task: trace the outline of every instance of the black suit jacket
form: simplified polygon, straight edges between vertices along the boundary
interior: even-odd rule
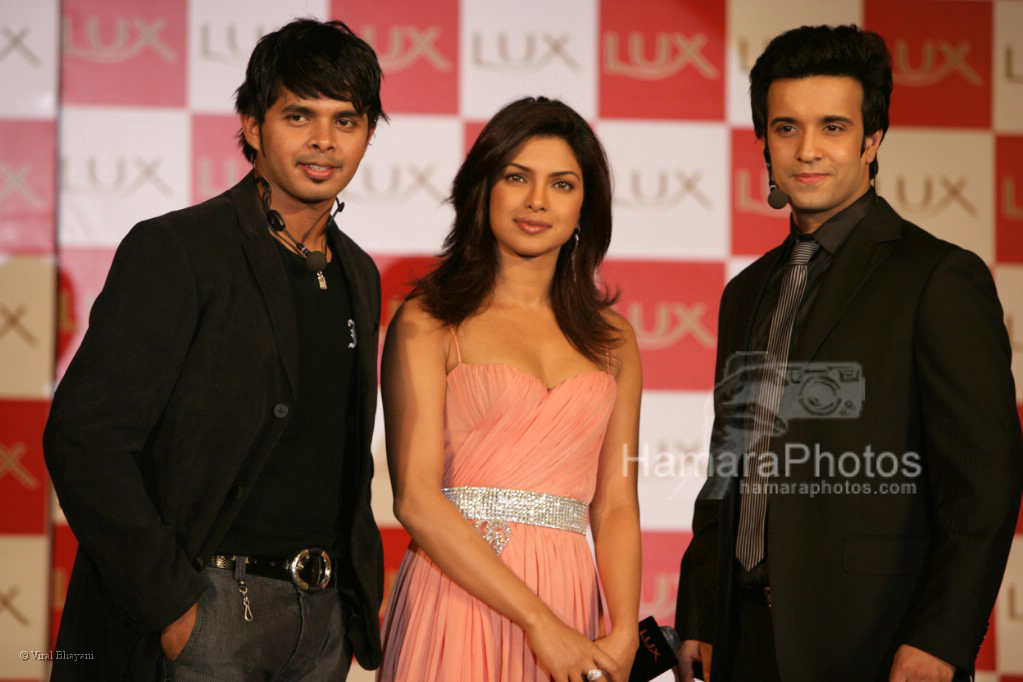
[[[859,417],[839,419],[791,418],[770,445],[782,465],[770,480],[781,485],[769,497],[767,544],[777,654],[782,680],[887,680],[895,649],[905,642],[971,672],[1003,574],[1023,488],[1023,451],[1010,366],[1011,352],[991,274],[979,258],[902,220],[881,198],[848,238],[827,275],[790,355],[789,368],[812,361],[821,377],[849,365],[860,368],[865,388]],[[745,269],[725,288],[720,309],[714,430],[711,445],[711,475],[696,501],[692,543],[682,560],[676,621],[683,638],[714,642],[713,677],[729,681],[735,634],[733,580],[740,475],[728,470],[729,453],[745,453],[743,421],[728,409],[727,359],[749,349],[754,314],[769,277],[788,252],[789,240]],[[784,400],[798,400],[798,386],[788,389]],[[842,486],[823,493],[822,483]]]
[[[55,666],[53,679],[154,679],[160,662],[159,632],[197,601],[202,589],[198,576],[236,515],[288,421],[288,412],[298,396],[298,335],[291,290],[250,175],[227,192],[199,205],[135,225],[119,246],[103,290],[92,308],[88,333],[57,390],[44,437],[45,456],[62,508],[80,544],[61,622],[58,649],[96,655],[93,666],[78,662]],[[359,663],[372,669],[380,663],[378,615],[382,591],[382,544],[370,507],[371,441],[375,413],[380,296],[379,274],[370,257],[332,224],[328,235],[341,261],[351,296],[358,339],[352,441],[346,444],[340,525],[343,535],[339,584],[354,615],[345,626]]]

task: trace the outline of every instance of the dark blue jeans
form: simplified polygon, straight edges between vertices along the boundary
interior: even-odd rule
[[[194,629],[184,648],[173,663],[165,660],[166,678],[178,682],[223,681],[227,682],[260,680],[316,682],[323,681],[343,681],[347,676],[351,661],[351,653],[344,635],[342,605],[339,592],[331,587],[317,593],[304,592],[288,581],[252,576],[244,577],[253,620],[244,620],[243,598],[233,571],[208,567],[200,574],[206,588],[200,599]]]

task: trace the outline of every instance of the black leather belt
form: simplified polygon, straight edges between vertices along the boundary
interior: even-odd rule
[[[321,548],[302,549],[292,557],[284,558],[269,558],[233,555],[216,555],[211,558],[210,565],[220,569],[235,570],[239,577],[246,574],[289,581],[301,590],[309,592],[317,592],[335,584],[336,578],[329,554]],[[237,563],[244,559],[244,569],[238,570]]]

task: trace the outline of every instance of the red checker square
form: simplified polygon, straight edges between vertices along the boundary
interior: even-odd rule
[[[78,546],[77,540],[67,523],[55,523],[52,528],[52,583],[51,587],[52,601],[52,641],[55,646],[61,617],[64,606],[69,582]]]
[[[237,137],[240,127],[239,117],[232,115],[192,115],[192,201],[198,203],[218,195],[230,188],[249,172],[251,166],[242,153]]]
[[[467,154],[475,142],[486,125],[487,121],[466,121],[464,124],[464,153]]]
[[[712,390],[713,381],[719,301],[725,282],[725,265],[720,262],[628,261],[614,260],[605,263],[601,270],[601,277],[611,290],[619,290],[621,295],[616,306],[617,311],[629,320],[636,332],[642,358],[645,389],[688,390]]]
[[[640,619],[652,615],[660,625],[674,625],[680,561],[692,538],[692,532],[641,532],[643,563],[641,584]]]
[[[63,3],[62,96],[64,103],[157,106],[185,106],[187,67],[186,35],[188,3],[183,0],[151,0],[141,3],[130,0],[67,0]]]
[[[715,0],[651,0],[641,3],[627,3],[614,0],[600,0],[600,117],[611,118],[714,120],[725,117],[725,21],[726,3]]]
[[[59,259],[58,326],[58,351],[56,373],[58,379],[63,376],[86,331],[91,307],[102,288],[114,254],[114,248],[66,248],[61,250]]]
[[[0,404],[0,482],[0,534],[45,534],[48,525],[49,481],[42,450],[42,434],[49,411],[49,401],[3,400]]]
[[[732,174],[731,243],[732,255],[758,256],[778,245],[786,236],[789,224],[789,209],[781,210],[773,209],[767,203],[769,177],[763,154],[763,145],[756,137],[752,129],[733,129],[731,133]]]
[[[998,136],[996,140],[995,157],[996,208],[995,213],[996,235],[996,260],[1001,263],[1023,263],[1023,136]]]
[[[56,129],[55,121],[0,120],[0,252],[45,254],[53,252],[55,240]]]
[[[459,44],[458,40],[459,0],[436,0],[426,3],[415,0],[392,0],[388,2],[367,2],[355,3],[331,0],[331,15],[342,20],[374,47],[384,74],[381,94],[384,110],[390,113],[453,114],[458,112],[459,62]]]
[[[997,640],[996,627],[997,621],[996,614],[992,612],[988,622],[989,626],[975,661],[977,671],[997,671],[997,661],[996,648]]]
[[[898,2],[883,0],[864,0],[864,26],[884,36],[891,52],[895,85],[891,106],[891,120],[896,125],[990,127],[992,118],[992,72],[993,34],[992,3],[954,0],[937,4],[924,0],[905,0]]]
[[[411,292],[414,280],[428,273],[435,267],[437,262],[434,258],[427,256],[375,256],[374,260],[381,274],[382,300],[381,331],[385,330],[394,314],[407,296]]]
[[[407,532],[401,526],[380,528],[382,539],[384,558],[384,585],[382,605],[380,615],[382,621],[390,600],[390,595],[406,550],[409,545],[411,539]]]

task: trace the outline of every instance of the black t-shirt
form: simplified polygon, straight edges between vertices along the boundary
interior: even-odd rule
[[[304,259],[278,243],[278,250],[291,284],[298,329],[299,357],[297,399],[290,412],[290,421],[220,546],[217,553],[266,557],[289,557],[302,548],[317,547],[336,551],[345,444],[352,421],[349,408],[352,399],[355,352],[354,324],[348,288],[336,253],[322,273],[328,287],[322,290],[316,273],[306,268]]]

